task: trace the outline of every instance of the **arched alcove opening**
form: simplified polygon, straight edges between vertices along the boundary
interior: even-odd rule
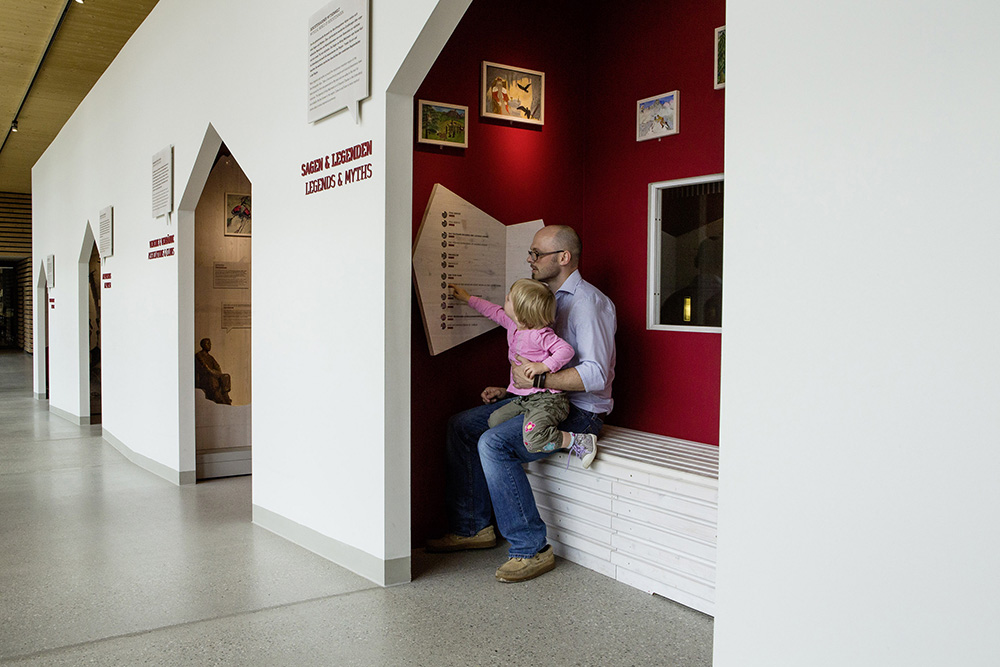
[[[442,146],[442,140],[462,134],[438,133],[433,144],[420,141],[417,99],[410,100],[408,129],[412,147],[411,232],[415,238],[437,183],[506,226],[542,218],[546,224],[570,224],[584,240],[580,274],[610,297],[617,309],[615,405],[606,423],[654,441],[650,458],[664,454],[667,439],[684,440],[718,451],[721,337],[703,333],[649,331],[645,322],[648,185],[654,182],[723,172],[724,92],[713,85],[713,35],[725,21],[725,3],[684,1],[665,8],[650,1],[630,4],[611,16],[588,4],[568,16],[557,7],[522,1],[474,0],[414,93],[416,98],[467,110],[465,141]],[[483,386],[507,384],[506,340],[499,329],[435,355],[429,352],[425,326],[412,305],[410,437],[413,547],[448,530],[444,441],[449,416],[476,405]],[[687,589],[687,572],[665,572],[661,558],[649,555],[646,562],[616,551],[622,528],[612,529],[615,499],[600,494],[595,475],[571,479],[572,471],[557,484],[532,473],[537,502],[557,554],[651,591],[679,588],[673,598],[700,610],[712,610],[714,563],[710,562]],[[501,71],[544,72],[543,125],[515,117],[481,117],[481,110],[492,98],[482,79],[488,62]],[[662,97],[681,89],[682,131],[650,142],[640,137],[640,101]],[[510,16],[531,15],[533,20],[496,43],[481,39]],[[641,44],[671,43],[684,58],[643,60]],[[538,84],[533,80],[511,76],[502,97],[526,99]],[[658,585],[639,585],[623,562],[626,558],[642,567]],[[667,522],[650,494],[648,522]],[[684,555],[684,563],[701,564],[700,543]],[[442,267],[442,282],[460,281],[450,265]],[[662,545],[674,536],[658,528],[653,543]],[[600,482],[611,489],[620,480],[610,474]],[[518,249],[518,262],[523,270],[527,244]],[[707,562],[714,558],[714,542],[704,551]],[[714,499],[704,515],[714,522]],[[597,108],[580,103],[601,99]]]
[[[40,261],[37,273],[34,292],[34,357],[33,361],[34,371],[34,395],[37,400],[47,400],[49,396],[49,308],[48,281],[46,276],[44,262]]]
[[[81,415],[85,423],[100,424],[102,420],[102,392],[101,301],[101,260],[90,222],[86,225],[78,261],[79,313],[81,320],[79,329],[81,338],[80,370],[81,390]]]
[[[180,344],[181,466],[185,482],[251,473],[252,415],[251,373],[252,361],[250,310],[252,192],[250,180],[211,124],[207,131],[190,180],[181,201],[178,213],[180,304]]]

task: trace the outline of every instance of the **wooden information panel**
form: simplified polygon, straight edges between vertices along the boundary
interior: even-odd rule
[[[544,225],[541,220],[507,226],[437,183],[433,190],[419,230],[413,251],[413,270],[422,317],[431,355],[438,354],[498,326],[452,296],[448,284],[458,285],[474,295],[502,305],[510,284],[519,278],[530,277],[530,269],[525,260],[532,237]]]

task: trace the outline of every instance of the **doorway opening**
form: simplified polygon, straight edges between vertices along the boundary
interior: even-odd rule
[[[607,425],[660,437],[654,443],[657,455],[671,438],[717,447],[721,346],[719,335],[708,342],[697,332],[647,332],[634,288],[647,282],[646,265],[633,259],[646,242],[644,191],[649,183],[723,172],[724,94],[702,75],[714,65],[710,34],[725,21],[725,2],[715,0],[666,10],[653,3],[634,3],[611,15],[592,4],[567,17],[556,8],[522,1],[474,0],[418,87],[409,112],[420,129],[412,153],[412,232],[418,232],[437,184],[507,226],[541,218],[548,224],[571,224],[583,237],[582,277],[603,291],[618,307],[615,407]],[[412,298],[411,377],[411,482],[413,547],[448,530],[442,443],[450,415],[474,406],[484,385],[503,384],[509,373],[503,332],[491,331],[439,355],[429,350],[418,298]],[[621,560],[667,582],[660,558],[634,559],[609,536],[577,522],[576,501],[587,483],[539,488],[535,499],[552,530],[556,553],[630,580],[632,573]],[[674,88],[683,90],[685,121],[671,136],[651,137],[637,103],[650,96],[667,97]],[[600,87],[599,97],[633,110],[617,115],[579,114],[579,71],[586,71],[588,85]],[[689,56],[683,61],[651,61],[636,68],[641,43],[670,43]],[[463,274],[449,239],[442,237],[441,306],[446,309],[447,284]],[[533,24],[488,44],[481,39],[509,16],[531,13]],[[459,121],[467,128],[468,143],[446,140],[456,135],[435,130]],[[705,570],[703,609],[711,609],[714,571]],[[661,509],[650,499],[650,516],[662,522]],[[594,514],[593,523],[611,526],[612,517]],[[674,122],[681,111],[679,97],[673,95]],[[684,554],[684,562],[697,562],[698,554]],[[523,269],[526,243],[518,255]],[[665,118],[650,119],[665,129]],[[471,61],[483,67],[456,66]],[[580,502],[600,504],[594,496]]]
[[[194,212],[194,335],[192,340],[194,369],[195,470],[197,480],[252,474],[251,291],[251,263],[252,203],[251,182],[225,144],[220,142]]]
[[[90,424],[100,424],[102,412],[102,377],[101,354],[101,261],[96,244],[92,242],[90,256],[88,262],[88,316],[89,322],[88,333],[89,387]]]
[[[36,315],[33,334],[34,365],[34,395],[37,400],[49,400],[49,317],[50,299],[44,262],[40,262],[35,285],[33,310]]]

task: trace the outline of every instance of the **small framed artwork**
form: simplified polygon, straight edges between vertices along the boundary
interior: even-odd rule
[[[418,105],[419,128],[418,133],[418,142],[421,143],[462,148],[468,147],[468,107],[443,103],[419,100]]]
[[[714,89],[721,89],[725,87],[725,74],[726,26],[722,26],[715,29],[714,84]]]
[[[544,73],[491,62],[482,61],[481,103],[481,117],[493,118],[537,125],[544,124]]]
[[[225,193],[225,236],[251,237],[251,194]]]
[[[642,141],[656,139],[679,133],[679,91],[674,91],[637,101],[637,130],[636,141]]]

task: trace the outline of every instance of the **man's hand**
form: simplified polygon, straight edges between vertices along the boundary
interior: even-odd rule
[[[459,300],[467,303],[469,300],[471,295],[464,289],[453,284],[449,284],[449,287],[452,288],[454,297]]]
[[[526,366],[531,363],[526,359],[517,354],[516,358],[518,363],[511,365],[511,370],[514,387],[521,389],[533,388],[533,379],[526,374]]]
[[[482,391],[481,396],[484,404],[494,403],[498,400],[503,398],[506,394],[506,389],[499,387],[487,387]]]

